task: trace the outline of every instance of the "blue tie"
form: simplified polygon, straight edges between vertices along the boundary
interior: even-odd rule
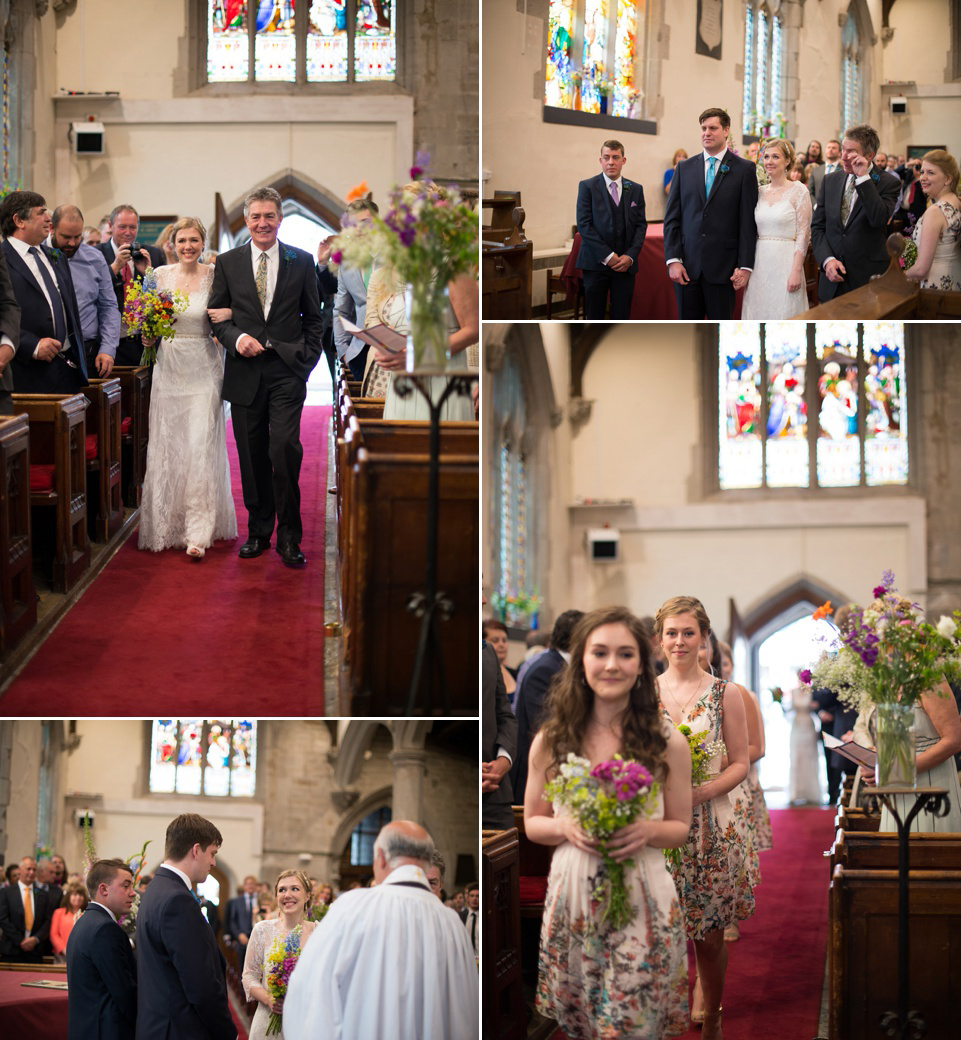
[[[69,349],[70,345],[67,340],[66,322],[60,293],[43,260],[37,247],[31,247],[27,250],[34,258],[50,299],[53,314],[55,330],[55,337],[60,343],[62,349]]]
[[[716,157],[709,157],[708,161],[710,165],[707,175],[706,182],[706,196],[709,197],[712,189],[715,177],[715,167],[718,160]]]

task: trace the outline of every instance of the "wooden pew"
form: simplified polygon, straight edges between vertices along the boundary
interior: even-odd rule
[[[847,870],[881,869],[896,870],[898,866],[899,845],[897,832],[886,832],[840,831],[831,851],[831,877],[836,866],[841,865]],[[961,834],[945,833],[924,833],[912,832],[909,837],[909,862],[911,870],[961,870]]]
[[[348,553],[350,601],[344,623],[351,626],[351,644],[347,658],[351,695],[348,715],[391,715],[405,712],[422,620],[406,608],[413,594],[425,590],[428,477],[429,458],[425,455],[384,454],[359,447],[352,467]],[[477,658],[474,649],[479,622],[478,601],[478,455],[440,455],[437,565],[438,587],[456,606],[451,618],[437,622],[451,712],[477,712]],[[432,711],[442,709],[440,684],[433,669],[425,669],[420,690],[427,690]]]
[[[87,453],[88,489],[88,515],[92,536],[95,541],[107,542],[122,526],[124,514],[121,483],[121,416],[122,394],[120,378],[92,379],[82,392],[89,402],[86,427],[88,442],[95,441],[96,453],[92,457],[89,448]]]
[[[511,318],[518,319],[530,318],[532,313],[533,244],[524,233],[525,212],[520,203],[520,192],[495,192],[494,197],[482,200],[482,206],[491,210],[491,222],[482,226],[482,317],[489,319]]]
[[[881,1035],[880,1020],[884,1013],[898,1009],[898,874],[896,870],[848,870],[838,865],[831,882],[831,933],[829,939],[829,1040],[872,1040]],[[925,1020],[929,1038],[957,1036],[957,1011],[961,996],[961,900],[961,870],[910,871],[910,1007],[917,1010]]]
[[[30,521],[29,426],[26,415],[0,418],[0,471],[2,478],[0,485],[0,658],[4,658],[36,624],[37,616],[36,596],[34,587]]]
[[[482,896],[482,961],[481,968],[483,1037],[487,1040],[525,1040],[527,1025],[521,981],[520,934],[518,908],[518,832],[514,828],[504,831],[483,831],[481,884]]]
[[[112,371],[111,376],[120,379],[121,393],[122,492],[125,505],[131,508],[139,507],[145,473],[149,433],[150,368],[146,366],[129,367],[117,365]]]
[[[68,592],[90,566],[90,546],[87,525],[85,438],[85,417],[87,402],[83,394],[69,395],[43,395],[13,394],[14,412],[29,417],[31,470],[37,474],[36,466],[53,467],[49,486],[31,489],[30,502],[34,510],[52,514],[54,535],[52,566],[52,585],[56,592]],[[39,555],[40,544],[34,540],[34,554]]]
[[[880,824],[880,814],[867,814],[860,809],[854,808],[840,807],[836,819],[836,826],[842,830],[861,831],[869,831],[878,832]]]

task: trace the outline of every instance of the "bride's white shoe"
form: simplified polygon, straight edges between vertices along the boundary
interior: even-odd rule
[[[189,545],[186,550],[186,554],[193,559],[203,559],[205,552],[204,548],[193,545]]]

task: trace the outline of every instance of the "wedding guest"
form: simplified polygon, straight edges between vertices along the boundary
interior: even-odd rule
[[[513,709],[514,695],[516,691],[518,670],[509,667],[506,663],[508,654],[508,630],[506,624],[496,619],[485,619],[482,623],[482,635],[493,648],[497,656],[505,686],[506,693]]]
[[[665,195],[669,195],[671,182],[677,165],[680,160],[689,158],[686,149],[678,148],[674,154],[670,168],[665,171],[663,184]]]
[[[787,172],[795,163],[795,153],[789,141],[777,139],[765,143],[761,160],[771,183],[760,186],[755,218],[758,235],[755,264],[756,270],[745,290],[742,311],[742,318],[771,320],[795,317],[808,308],[803,267],[811,237],[811,201],[806,186],[788,178]]]
[[[467,904],[465,908],[459,912],[459,916],[467,928],[475,958],[479,956],[480,944],[479,891],[479,884],[475,882],[468,885],[465,891]]]
[[[88,372],[106,378],[110,376],[116,356],[121,332],[121,322],[117,307],[111,270],[100,250],[83,242],[83,215],[75,205],[58,206],[52,214],[52,230],[49,241],[52,247],[62,252],[67,259],[76,295],[83,338]]]
[[[585,298],[585,316],[589,319],[604,319],[609,297],[611,320],[629,319],[639,256],[647,230],[644,196],[642,186],[623,177],[622,172],[627,160],[623,144],[613,139],[602,143],[599,161],[602,173],[579,182],[576,208],[577,228],[582,240],[576,266],[583,271]]]
[[[875,157],[875,162],[879,169],[884,170],[888,168],[888,157],[886,153],[879,150]]]
[[[745,158],[757,165],[760,155],[760,141],[752,141],[747,146],[745,150]]]
[[[99,245],[101,241],[101,234],[99,228],[87,224],[83,229],[82,235],[83,243],[88,245],[95,246]]]
[[[701,113],[699,119],[703,152],[679,163],[672,184],[664,221],[664,250],[669,276],[675,284],[679,315],[682,320],[733,318],[737,289],[746,287],[754,267],[756,240],[755,211],[758,195],[757,173],[754,164],[729,152],[727,141],[730,130],[730,116],[722,108],[710,108]]]
[[[831,139],[826,143],[825,159],[824,163],[815,165],[813,172],[808,177],[807,184],[812,200],[812,205],[816,205],[819,191],[825,176],[834,172],[840,167],[841,143],[836,139]]]
[[[54,854],[51,858],[51,865],[53,869],[53,879],[54,883],[63,888],[70,879],[68,871],[63,857],[58,854]]]
[[[894,172],[900,179],[902,183],[900,195],[894,215],[902,220],[905,228],[913,228],[925,213],[928,201],[920,183],[922,160],[915,159],[897,168]]]
[[[228,943],[234,943],[245,949],[249,940],[257,907],[257,878],[252,875],[244,877],[242,892],[228,900],[226,910],[224,930],[224,936]]]
[[[87,907],[89,900],[86,886],[79,882],[70,882],[64,888],[60,905],[53,913],[50,934],[50,940],[54,955],[58,963],[65,963],[67,943],[74,925]]]
[[[345,318],[358,327],[365,328],[368,286],[372,275],[372,267],[364,269],[345,267],[337,272],[337,285],[333,307],[333,332],[337,356],[349,370],[353,379],[360,381],[364,379],[369,346],[355,335],[350,334],[344,329],[340,319]],[[350,235],[363,234],[373,215],[379,213],[377,205],[369,197],[354,200],[348,204],[344,222]]]
[[[2,887],[7,887],[17,882],[20,876],[20,868],[18,863],[14,863],[7,866],[4,873],[5,880]]]
[[[167,224],[161,231],[154,243],[154,246],[161,250],[164,258],[164,264],[172,264],[177,263],[177,256],[173,241],[173,233],[176,222],[172,222]]]
[[[656,614],[657,629],[669,666],[658,679],[658,694],[663,716],[676,726],[686,724],[706,741],[723,743],[727,758],[727,767],[720,768],[721,752],[713,756],[707,771],[708,779],[695,779],[692,828],[682,849],[679,866],[671,868],[683,909],[688,937],[693,940],[697,973],[691,1011],[691,1021],[702,1023],[704,1040],[719,1040],[721,1033],[721,1008],[728,953],[722,937],[727,926],[754,914],[754,900],[742,850],[736,839],[730,793],[748,774],[748,734],[743,701],[737,688],[720,678],[712,678],[698,663],[698,651],[710,628],[710,621],[699,599],[680,595],[665,602]],[[687,978],[678,981],[674,1027],[686,1028]]]
[[[332,384],[336,386],[336,363],[337,353],[334,338],[334,307],[338,286],[338,277],[329,269],[330,258],[337,241],[333,235],[318,243],[316,267],[321,308],[322,330],[321,336],[323,349],[329,368]]]
[[[885,171],[878,170],[873,163],[879,144],[877,132],[865,123],[848,128],[842,141],[842,169],[824,177],[812,223],[813,248],[820,268],[818,299],[823,303],[867,284],[872,276],[883,274],[890,264],[886,249],[887,225],[894,211],[898,195],[898,181]]]
[[[529,840],[554,847],[542,922],[536,1007],[571,1037],[661,1036],[668,1017],[672,983],[687,953],[677,894],[661,849],[677,847],[687,839],[691,821],[690,755],[686,740],[659,716],[651,658],[640,622],[624,607],[595,610],[581,619],[571,639],[571,666],[565,670],[550,701],[545,722],[531,745],[529,778],[524,800],[525,831]],[[610,870],[598,853],[598,842],[588,835],[567,807],[551,803],[544,790],[571,753],[588,759],[593,767],[619,754],[644,766],[661,785],[661,794],[648,806],[654,811],[617,830],[606,846],[613,859],[625,863],[624,883],[636,917],[621,928],[599,918],[592,894],[597,884],[610,879]]]
[[[921,287],[952,291],[961,291],[961,254],[958,243],[961,236],[961,202],[958,195],[959,167],[954,157],[942,149],[927,152],[922,160],[919,181],[922,191],[932,202],[912,232],[912,238],[917,247],[917,260],[905,273],[906,277],[920,281]]]
[[[813,699],[810,688],[802,684],[791,692],[788,704],[782,706],[792,713],[790,740],[790,767],[789,800],[791,804],[812,805],[821,805],[823,798],[820,775],[820,763],[818,751],[819,738],[811,712],[818,712],[819,706]]]
[[[517,722],[507,698],[501,666],[492,647],[485,643],[482,648],[481,753],[482,827],[487,830],[505,830],[513,826],[514,820],[512,807],[515,797],[509,772],[517,753],[516,740]]]
[[[799,159],[795,159],[788,169],[788,178],[793,181],[802,183],[806,185],[806,167]],[[813,166],[816,164],[810,164]]]
[[[129,939],[117,920],[131,909],[135,896],[132,875],[128,865],[122,859],[97,860],[88,872],[87,881],[91,895],[88,907],[73,927],[66,950],[68,993],[68,1040],[89,1040],[94,1037],[104,1040],[135,1040],[137,1014],[137,968]],[[170,1033],[169,1037],[186,1035]]]
[[[36,886],[36,860],[30,856],[20,859],[20,875],[16,882],[0,890],[0,961],[40,963],[48,942],[53,911],[57,905],[49,900],[48,894]]]
[[[312,903],[312,891],[309,879],[302,870],[290,869],[280,873],[273,889],[280,910],[276,918],[255,922],[246,951],[242,980],[247,1000],[258,1002],[248,1040],[265,1040],[271,1013],[283,1014],[284,999],[274,997],[267,988],[268,956],[274,947],[288,943],[303,951],[316,925],[306,918]],[[284,1038],[282,1029],[278,1036]]]
[[[389,1036],[393,1040],[478,1040],[478,983],[476,962],[464,924],[433,895],[426,874],[435,846],[425,829],[412,821],[397,820],[383,827],[375,842],[373,868],[377,886],[345,893],[336,900],[309,942],[292,974],[284,1008],[284,1034],[287,1040],[351,1040]]]
[[[822,147],[820,142],[812,139],[809,144],[805,153],[800,157],[805,165],[809,163],[824,164],[824,159],[822,153]]]
[[[446,871],[446,861],[440,852],[436,848],[431,859],[431,864],[426,872],[431,889],[437,897],[443,900],[444,886]]]

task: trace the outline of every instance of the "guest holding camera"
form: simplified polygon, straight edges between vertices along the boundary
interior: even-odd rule
[[[920,178],[922,163],[921,159],[911,159],[894,171],[900,178],[903,186],[895,216],[903,220],[905,229],[910,229],[919,221],[927,206],[927,199],[920,183]]]

